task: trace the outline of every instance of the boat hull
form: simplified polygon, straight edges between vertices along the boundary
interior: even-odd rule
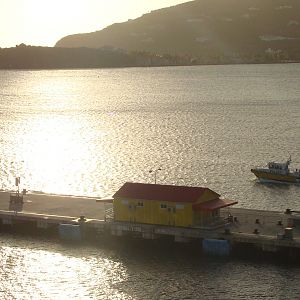
[[[251,171],[260,181],[267,182],[275,182],[294,183],[300,183],[300,177],[292,175],[286,174],[288,175],[276,174],[268,172],[264,172],[263,170],[258,170],[252,169]]]

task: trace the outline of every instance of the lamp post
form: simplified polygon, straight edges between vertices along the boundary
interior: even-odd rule
[[[161,168],[157,168],[159,169],[151,170],[150,169],[149,173],[155,172],[154,173],[155,184],[156,184],[157,180],[157,172],[163,170]]]
[[[15,193],[17,193],[17,197],[19,197],[19,189],[20,181],[20,177],[16,177],[15,180],[15,184],[17,188],[17,192]]]

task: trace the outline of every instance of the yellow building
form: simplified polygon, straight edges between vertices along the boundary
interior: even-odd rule
[[[183,186],[165,185],[137,183],[133,183],[127,182],[113,195],[114,220],[119,221],[135,223],[153,224],[188,227],[207,225],[215,221],[219,216],[220,208],[236,204],[236,202],[220,199],[220,195],[208,188]]]

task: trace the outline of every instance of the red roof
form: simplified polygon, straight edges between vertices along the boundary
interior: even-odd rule
[[[107,199],[96,199],[96,202],[105,203],[113,203],[113,199],[109,198],[105,198]]]
[[[208,190],[216,194],[217,198],[219,195],[207,188],[199,187],[182,186],[168,185],[148,184],[142,183],[134,183],[126,182],[113,196],[113,198],[128,198],[142,200],[155,200],[159,201],[180,202],[195,202]]]
[[[217,198],[219,199],[216,199],[202,203],[197,204],[193,205],[193,209],[199,211],[211,211],[229,206],[239,203],[237,201],[233,201]]]

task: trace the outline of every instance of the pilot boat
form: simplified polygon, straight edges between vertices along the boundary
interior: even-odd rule
[[[282,163],[274,162],[269,162],[266,167],[262,168],[255,168],[251,169],[251,172],[255,174],[259,181],[264,182],[272,182],[293,183],[300,183],[300,171],[299,169],[293,170],[289,170],[289,166],[291,162],[291,156],[287,161]]]

